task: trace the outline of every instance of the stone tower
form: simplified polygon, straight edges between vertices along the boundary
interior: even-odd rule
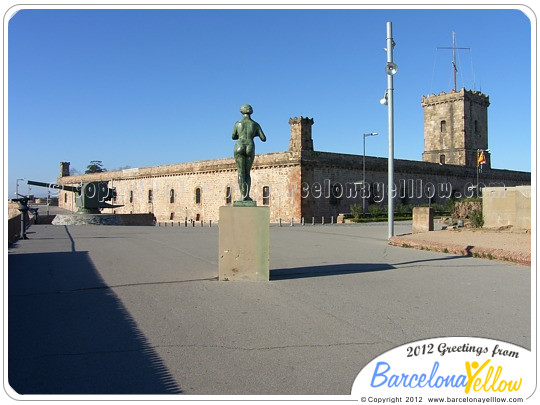
[[[489,105],[489,97],[480,92],[462,89],[458,91],[453,90],[448,93],[443,92],[438,95],[432,95],[422,98],[422,105],[424,109],[424,149],[422,160],[428,162],[473,167],[477,166],[477,149],[488,149],[488,128],[487,109]],[[484,152],[487,161],[484,167],[491,168],[491,162],[489,152]]]
[[[70,176],[70,162],[60,162],[60,177],[63,177]]]
[[[290,136],[289,151],[299,153],[302,151],[313,151],[312,128],[314,121],[312,118],[309,118],[300,116],[300,118],[297,117],[291,118],[289,120],[291,134]]]

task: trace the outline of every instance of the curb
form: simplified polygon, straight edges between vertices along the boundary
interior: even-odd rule
[[[445,253],[450,253],[467,257],[473,257],[507,262],[531,267],[531,258],[530,254],[522,254],[502,249],[498,249],[483,247],[466,245],[450,244],[445,244],[437,242],[410,239],[405,236],[395,236],[389,239],[388,245],[393,246],[440,252]]]

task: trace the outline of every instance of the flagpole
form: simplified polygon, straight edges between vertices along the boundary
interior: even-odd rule
[[[477,149],[477,153],[476,158],[477,162],[476,173],[477,180],[476,189],[477,193],[476,193],[478,198],[480,197],[479,182],[479,173],[482,165],[486,163],[486,158],[485,160],[484,152],[489,152],[489,149]]]
[[[479,170],[480,164],[478,163],[479,157],[479,152],[477,152],[477,161],[476,174],[477,180],[476,189],[477,199],[479,196]]]

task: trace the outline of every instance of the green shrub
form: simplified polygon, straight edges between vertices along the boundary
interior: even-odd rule
[[[484,224],[482,210],[477,209],[470,212],[469,216],[470,218],[472,227],[477,228],[481,228]]]
[[[444,205],[437,203],[433,204],[432,203],[432,207],[434,211],[434,214],[439,215],[441,215],[445,213],[446,212],[446,208]]]
[[[358,219],[362,217],[363,215],[363,208],[362,204],[352,204],[350,207],[351,214],[353,215],[354,219]]]
[[[377,204],[373,204],[368,206],[368,210],[372,217],[376,217],[381,216],[385,214],[385,210],[384,207]]]
[[[454,209],[455,202],[456,201],[451,198],[447,198],[445,202],[445,211],[449,213],[452,213]]]
[[[406,216],[411,214],[411,207],[405,204],[399,204],[398,206],[397,204],[395,211],[396,215],[401,216]]]

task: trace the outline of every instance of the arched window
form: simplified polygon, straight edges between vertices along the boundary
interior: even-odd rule
[[[445,155],[443,154],[441,155],[440,156],[440,164],[443,165],[445,164]]]
[[[343,195],[343,188],[341,184],[340,183],[336,183],[331,187],[330,200],[330,204],[337,205],[340,201]]]
[[[227,186],[226,189],[225,200],[226,204],[231,204],[232,200],[232,190],[230,186]]]
[[[171,204],[174,203],[175,199],[175,193],[174,189],[171,189],[170,192],[170,202]]]
[[[478,121],[476,119],[474,122],[474,133],[478,135],[479,133]]]
[[[201,188],[199,187],[198,186],[195,190],[195,202],[196,204],[200,204],[201,202]]]
[[[150,188],[150,190],[148,190],[148,202],[151,203],[153,202],[153,192]]]
[[[133,203],[133,192],[134,191],[130,190],[129,198],[129,202],[132,203]]]
[[[270,191],[269,186],[263,186],[263,205],[269,205],[270,199]]]
[[[442,133],[446,132],[446,121],[444,120],[443,119],[440,123],[440,130]]]

